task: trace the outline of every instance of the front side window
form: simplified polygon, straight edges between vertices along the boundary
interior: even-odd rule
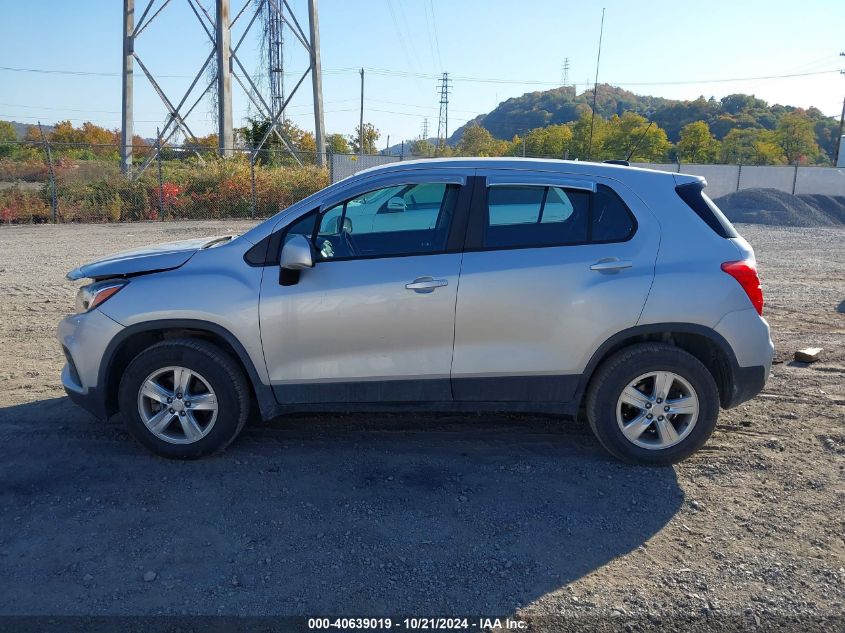
[[[372,191],[331,207],[322,214],[316,236],[316,247],[323,260],[434,253],[445,251],[459,187],[444,183],[428,183],[424,184],[397,185]]]
[[[484,247],[498,248],[540,246],[582,243],[587,241],[589,206],[589,192],[552,187],[534,186],[495,186],[488,189],[488,218],[484,234]]]

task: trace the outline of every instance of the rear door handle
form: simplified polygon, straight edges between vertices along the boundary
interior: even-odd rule
[[[617,258],[606,258],[598,261],[590,266],[590,269],[594,271],[616,271],[632,267],[632,262],[628,260],[621,260]]]
[[[430,293],[439,287],[443,287],[448,285],[448,280],[444,279],[436,279],[430,276],[426,276],[422,277],[419,277],[412,282],[405,284],[405,288],[420,293]]]

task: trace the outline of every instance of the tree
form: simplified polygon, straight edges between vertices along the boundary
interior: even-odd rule
[[[572,132],[572,139],[570,145],[570,149],[572,156],[583,160],[594,159],[600,156],[603,145],[609,131],[609,124],[603,117],[596,115],[592,122],[590,111],[585,110],[575,122],[569,125]],[[592,126],[592,143],[590,143],[591,128]]]
[[[782,116],[777,127],[775,137],[776,141],[783,151],[789,164],[798,164],[813,159],[820,152],[815,140],[812,120],[798,110]]]
[[[10,122],[4,121],[0,121],[0,157],[12,155],[16,148],[17,135],[14,127]]]
[[[665,131],[657,125],[649,122],[646,118],[632,112],[625,112],[621,117],[614,115],[609,122],[609,130],[601,148],[600,157],[604,158],[655,161],[664,159],[671,146],[669,142]]]
[[[507,153],[513,155],[521,155],[524,143],[526,155],[537,156],[545,156],[563,158],[572,145],[573,134],[572,129],[565,125],[553,125],[543,128],[537,128],[530,130],[524,139],[515,136]]]
[[[456,149],[457,155],[470,156],[501,156],[506,150],[508,145],[505,141],[501,141],[494,138],[490,132],[476,123],[466,129]]]
[[[351,150],[346,138],[342,134],[336,133],[327,135],[326,140],[326,144],[329,152],[341,154],[349,154]]]
[[[782,151],[773,138],[774,133],[759,128],[751,129],[745,129],[735,128],[726,135],[721,144],[720,161],[724,163],[734,164],[767,165],[782,164],[785,159]]]
[[[690,163],[706,163],[714,160],[718,152],[718,142],[713,136],[707,123],[702,120],[686,124],[680,131],[680,138],[676,148],[678,160]]]
[[[361,152],[360,141],[361,136],[360,131],[360,125],[355,127],[355,134],[348,139],[354,153],[377,154],[376,143],[381,135],[378,129],[371,123],[363,123],[363,152]]]
[[[436,147],[427,139],[414,139],[409,145],[408,151],[410,155],[414,156],[427,157],[434,156]]]

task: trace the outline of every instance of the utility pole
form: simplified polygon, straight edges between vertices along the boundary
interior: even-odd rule
[[[364,68],[360,68],[361,85],[360,104],[359,127],[359,154],[363,156],[364,150],[364,135],[363,120],[364,98]]]
[[[441,152],[445,149],[448,138],[448,104],[451,80],[449,78],[447,72],[444,72],[438,83],[438,87],[440,95],[440,109],[438,121],[438,148]]]
[[[421,140],[427,140],[428,138],[428,119],[427,117],[423,120],[421,136]]]
[[[231,78],[231,59],[230,55],[231,43],[230,14],[229,16],[230,0],[216,0],[216,50],[217,74],[218,126],[218,138],[219,152],[221,156],[231,156],[233,152],[233,128]]]
[[[840,167],[840,154],[843,143],[842,136],[843,138],[843,130],[845,127],[845,98],[843,98],[843,102],[842,113],[841,113],[835,149],[835,154],[833,163],[835,167]],[[839,56],[845,57],[845,52],[841,52]],[[845,71],[840,71],[840,74],[845,75]]]
[[[122,106],[120,158],[121,172],[131,176],[133,158],[132,145],[134,134],[133,101],[133,58],[135,19],[134,12],[134,0],[124,0],[123,41],[122,70]]]
[[[317,7],[317,0],[308,0],[310,34],[310,62],[312,77],[313,99],[313,105],[315,121],[315,138],[317,149],[317,165],[322,166],[326,165],[325,154],[326,149],[325,142],[325,128],[323,104],[319,25]],[[292,97],[292,93],[288,98]]]

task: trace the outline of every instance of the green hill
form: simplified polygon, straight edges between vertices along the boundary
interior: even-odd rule
[[[677,142],[681,128],[688,123],[701,120],[706,122],[717,139],[722,140],[732,128],[752,128],[774,130],[781,115],[801,109],[790,106],[771,105],[751,95],[733,94],[719,100],[700,97],[689,102],[636,94],[608,84],[598,84],[596,110],[602,117],[608,118],[628,112],[634,112],[652,120],[666,132],[671,142]],[[544,91],[532,92],[506,100],[489,113],[480,115],[457,130],[449,139],[450,145],[455,145],[460,141],[467,126],[476,123],[490,131],[495,138],[509,140],[516,134],[523,135],[531,129],[573,122],[584,112],[590,113],[593,96],[592,89],[576,95],[574,88],[567,86]],[[801,112],[813,120],[816,142],[828,157],[833,157],[838,121],[826,116],[815,107]]]

